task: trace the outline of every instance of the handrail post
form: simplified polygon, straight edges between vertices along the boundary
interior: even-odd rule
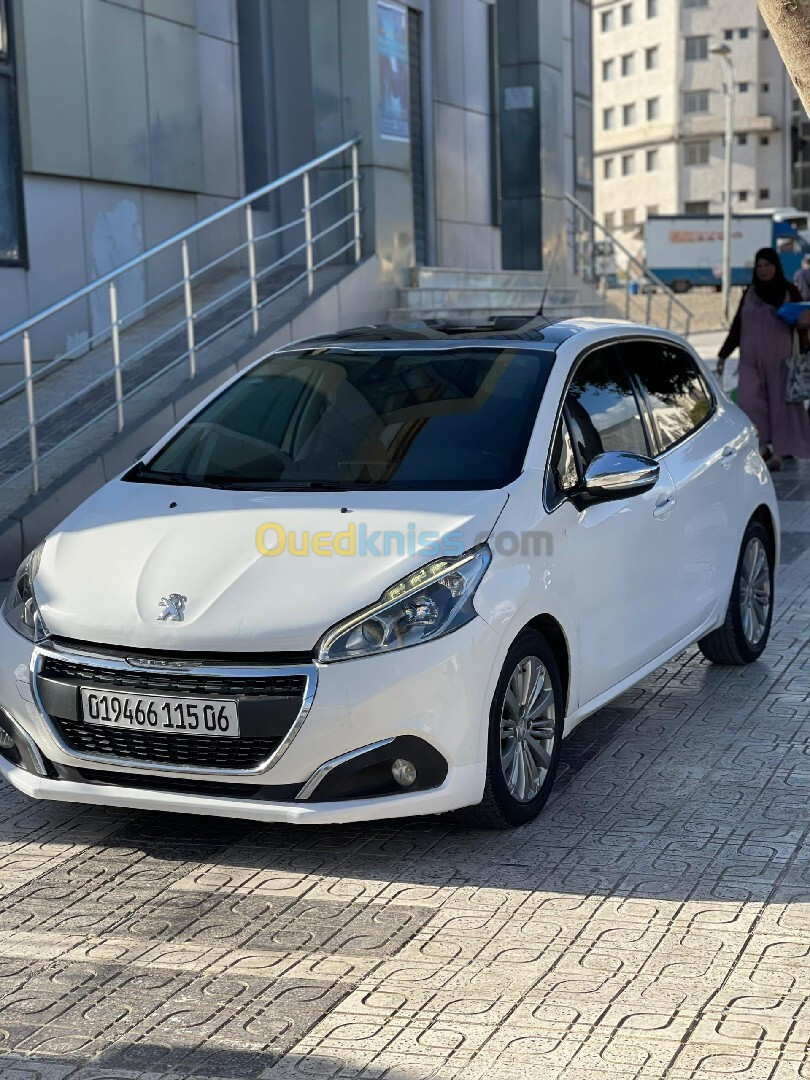
[[[668,293],[667,318],[667,330],[671,330],[672,324],[672,295]]]
[[[652,307],[652,292],[648,285],[646,309],[646,314],[645,321],[647,325],[651,325]]]
[[[32,494],[37,494],[40,489],[40,481],[37,430],[36,425],[33,378],[33,369],[31,345],[29,332],[25,330],[22,335],[26,401],[32,478]]]
[[[181,251],[184,286],[185,317],[186,322],[190,377],[194,379],[197,373],[193,305],[191,277],[189,253],[187,240],[181,241]]]
[[[352,146],[351,153],[354,225],[354,250],[356,263],[361,262],[361,222],[360,191],[359,152],[358,144]]]
[[[118,306],[117,287],[113,280],[108,285],[114,372],[114,386],[117,422],[117,429],[120,434],[124,428],[123,391],[121,367],[120,330]]]
[[[310,173],[306,171],[303,175],[304,217],[306,252],[307,282],[307,292],[310,297],[314,291],[314,265],[313,234]]]
[[[248,248],[248,258],[250,281],[250,289],[252,320],[252,332],[255,337],[259,332],[259,316],[257,270],[254,223],[252,207],[249,203],[246,207],[246,224]]]

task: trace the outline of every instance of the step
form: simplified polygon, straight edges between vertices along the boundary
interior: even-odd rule
[[[507,314],[512,315],[525,315],[527,319],[537,315],[537,307],[530,306],[522,308],[510,308],[507,312],[489,307],[475,308],[425,308],[419,309],[398,307],[390,310],[389,317],[391,322],[397,324],[435,319],[476,323],[485,321],[495,315]],[[606,306],[601,303],[546,304],[544,314],[549,317],[560,318],[601,317],[606,314]]]
[[[548,281],[548,274],[542,271],[486,270],[473,270],[427,267],[415,267],[410,272],[410,286],[418,288],[537,288],[542,289]]]
[[[537,309],[545,296],[546,302],[569,303],[578,300],[579,290],[575,287],[555,286],[549,289],[541,288],[419,288],[413,287],[400,290],[400,307],[426,308],[430,307],[477,308],[488,307],[505,309],[520,308],[534,305]]]

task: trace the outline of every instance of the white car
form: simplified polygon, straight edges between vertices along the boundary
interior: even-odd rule
[[[482,826],[519,826],[538,815],[552,787],[562,739],[584,719],[695,641],[714,663],[755,662],[768,642],[779,548],[778,503],[752,427],[681,339],[653,328],[588,320],[551,323],[540,317],[519,329],[444,326],[373,327],[287,346],[252,366],[209,398],[131,469],[87,500],[23,562],[0,618],[0,771],[15,787],[36,798],[288,822],[346,822],[452,811]]]

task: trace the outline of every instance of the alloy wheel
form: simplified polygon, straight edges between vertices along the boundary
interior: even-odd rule
[[[537,656],[527,656],[517,665],[508,682],[501,713],[500,732],[501,766],[510,795],[521,804],[531,802],[538,794],[551,765],[555,736],[555,710],[554,693],[548,670]]]
[[[771,577],[768,557],[762,540],[758,537],[752,537],[746,548],[741,564],[739,589],[740,605],[743,632],[749,645],[756,646],[760,643],[767,629],[771,605]]]

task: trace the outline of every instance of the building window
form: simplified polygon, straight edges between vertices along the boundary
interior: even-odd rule
[[[727,42],[733,40],[734,34],[733,29],[726,29],[724,32],[724,38]]]
[[[648,121],[653,121],[660,118],[660,97],[655,97],[646,100],[646,116]]]
[[[615,126],[615,110],[613,107],[609,107],[602,110],[602,125],[604,130],[612,130]]]
[[[647,217],[657,216],[659,212],[659,207],[656,203],[656,205],[652,205],[647,207]]]
[[[761,93],[770,93],[770,86],[769,82],[763,82],[761,85]]]
[[[635,173],[635,154],[624,154],[621,159],[622,163],[622,176],[629,176]]]
[[[633,53],[622,56],[621,61],[621,69],[622,77],[632,76],[634,74],[635,64],[635,54]]]
[[[748,81],[744,82],[740,82],[738,85],[738,93],[746,93],[750,90],[750,85]]]
[[[659,68],[660,58],[660,50],[658,46],[653,46],[645,50],[645,67],[647,71]]]
[[[710,206],[709,201],[689,201],[685,202],[685,213],[692,214],[708,214],[710,211]]]
[[[709,111],[709,92],[705,90],[687,91],[684,95],[683,113],[687,114],[692,114],[705,113]]]
[[[622,227],[626,229],[635,227],[636,223],[636,212],[635,207],[631,209],[622,210]]]
[[[710,141],[706,140],[690,142],[684,144],[684,164],[687,166],[696,166],[709,164],[710,158]]]
[[[613,9],[601,12],[601,20],[600,24],[602,32],[608,32],[614,30],[614,13]]]
[[[768,135],[762,135],[760,138],[760,146],[768,146],[770,142],[770,139]]]
[[[611,157],[603,159],[603,179],[612,179],[615,173],[614,166],[614,158]]]
[[[659,157],[659,152],[657,148],[655,149],[646,150],[646,171],[649,172],[656,171],[658,167]]]
[[[602,62],[602,81],[612,81],[615,77],[615,61],[611,59]]]
[[[703,8],[708,7],[708,0],[683,0],[683,7],[688,9],[689,8]]]
[[[737,197],[739,202],[744,202],[748,201],[748,191],[742,190],[737,193]]]
[[[770,188],[761,188],[759,192],[759,196],[760,200],[770,200]]]
[[[687,37],[685,40],[685,61],[700,61],[708,59],[708,48],[709,40],[708,36],[702,35],[701,36]]]
[[[624,3],[621,8],[621,22],[622,26],[628,26],[632,24],[633,20],[633,3]]]
[[[22,174],[13,47],[13,30],[10,7],[6,0],[0,0],[0,266],[25,266],[27,260],[23,208]]]
[[[747,145],[748,141],[748,136],[745,132],[737,135],[737,141],[738,145],[743,146]]]
[[[742,41],[748,39],[750,33],[749,28],[739,28],[739,37]]]
[[[612,231],[615,227],[615,212],[609,211],[604,214],[604,226],[608,231]]]
[[[647,0],[646,7],[646,14],[648,19],[657,17],[659,13],[658,0]]]
[[[636,123],[636,107],[635,103],[623,105],[622,112],[622,118],[623,126],[626,127],[630,126]]]

